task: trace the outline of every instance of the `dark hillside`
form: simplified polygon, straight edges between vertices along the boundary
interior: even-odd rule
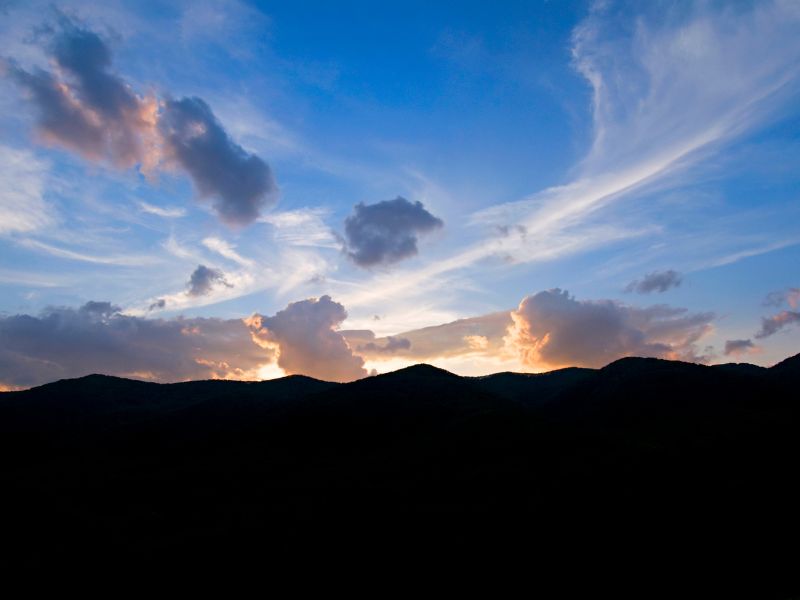
[[[800,356],[767,370],[742,364],[713,367],[651,359],[626,358],[601,369],[566,369],[542,375],[503,374],[467,379],[424,364],[347,384],[331,384],[300,376],[256,383],[209,381],[161,385],[95,375],[0,395],[0,462],[4,482],[5,546],[16,563],[44,564],[121,559],[143,562],[263,561],[268,556],[325,548],[336,556],[355,548],[382,553],[509,553],[543,565],[564,554],[589,553],[608,559],[608,540],[626,544],[628,561],[660,552],[705,560],[710,553],[730,566],[748,564],[741,577],[758,567],[771,569],[774,589],[792,589],[800,528],[797,477],[800,444],[797,390]]]

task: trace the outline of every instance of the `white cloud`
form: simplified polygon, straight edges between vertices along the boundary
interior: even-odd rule
[[[184,208],[176,207],[160,207],[141,201],[143,202],[139,202],[139,207],[142,212],[155,215],[166,218],[180,218],[186,216],[187,212]]]
[[[160,259],[154,256],[142,255],[114,255],[106,254],[98,255],[81,252],[55,246],[39,241],[31,239],[21,239],[18,243],[23,246],[35,250],[43,252],[55,257],[82,262],[85,262],[104,265],[112,265],[130,267],[138,267],[160,263]]]
[[[226,241],[213,236],[205,238],[202,242],[205,247],[238,264],[245,267],[253,267],[255,262],[242,256],[235,250],[235,247]]]
[[[30,232],[47,227],[54,222],[53,214],[54,210],[43,198],[46,177],[49,165],[29,151],[14,149],[7,146],[0,145],[0,208],[0,234],[19,232]]]
[[[303,208],[287,211],[270,213],[263,216],[258,220],[270,224],[274,229],[274,237],[276,242],[294,246],[305,246],[331,248],[340,249],[340,244],[330,229],[322,220],[330,213],[327,209],[316,207],[314,208]]]

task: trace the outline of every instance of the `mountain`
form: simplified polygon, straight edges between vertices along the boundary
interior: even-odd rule
[[[4,544],[15,560],[40,565],[74,560],[202,563],[206,560],[262,561],[266,555],[326,551],[336,556],[354,547],[396,553],[501,549],[544,565],[560,552],[608,553],[608,539],[643,552],[670,549],[684,557],[711,552],[733,564],[770,565],[774,585],[791,586],[800,524],[796,502],[800,433],[797,387],[800,354],[768,369],[746,365],[707,366],[655,359],[625,358],[600,369],[565,369],[537,375],[501,373],[484,377],[461,377],[426,364],[342,385],[296,376],[261,382],[204,381],[163,385],[95,375],[0,395],[0,466],[3,484]]]

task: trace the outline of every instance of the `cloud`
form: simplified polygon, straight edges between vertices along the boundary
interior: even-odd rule
[[[145,319],[122,314],[119,308],[107,302],[90,302],[79,308],[49,308],[37,316],[24,315],[0,316],[0,383],[16,387],[28,387],[63,378],[78,377],[93,373],[100,373],[165,382],[213,378],[258,379],[258,369],[275,358],[272,351],[255,343],[246,324],[240,319],[227,320],[208,318]]]
[[[158,298],[155,302],[151,303],[148,309],[148,312],[152,312],[151,311],[164,309],[166,305],[166,300],[162,298]]]
[[[260,220],[272,226],[274,230],[273,234],[276,241],[283,245],[319,247],[340,249],[342,245],[330,229],[325,224],[324,219],[328,214],[330,210],[320,207],[312,207],[280,212],[273,212],[263,216]]]
[[[362,357],[354,355],[344,336],[336,329],[348,317],[344,307],[326,295],[316,299],[309,299],[291,303],[272,317],[256,315],[247,320],[255,339],[265,347],[274,348],[278,356],[277,363],[287,374],[303,374],[331,381],[349,381],[361,378],[367,375]]]
[[[232,140],[216,118],[208,105],[200,98],[192,97],[176,100],[167,98],[159,124],[168,160],[180,166],[188,172],[201,196],[214,198],[212,206],[222,221],[232,225],[246,225],[256,220],[263,209],[276,201],[277,189],[270,167],[259,157],[246,151]]]
[[[479,316],[462,319],[438,325],[402,332],[395,335],[377,338],[370,330],[352,330],[342,331],[351,347],[356,348],[358,353],[366,359],[383,360],[390,356],[401,357],[416,361],[429,361],[434,359],[452,357],[476,353],[495,356],[504,353],[504,338],[508,328],[512,323],[509,311],[502,311]],[[400,344],[395,340],[406,340],[408,344]],[[387,352],[391,347],[391,354]]]
[[[44,191],[48,165],[30,152],[0,145],[0,185],[3,191],[0,195],[0,234],[16,232],[28,232],[44,228],[54,222],[54,210],[44,199]]]
[[[52,29],[48,52],[56,68],[54,73],[42,69],[24,70],[11,60],[6,68],[10,76],[26,93],[38,111],[37,130],[45,143],[62,146],[94,161],[106,161],[120,168],[138,167],[146,173],[165,168],[176,168],[188,174],[201,198],[212,198],[212,207],[222,221],[232,225],[246,225],[256,220],[262,210],[277,201],[277,189],[271,169],[259,156],[249,153],[233,140],[216,118],[207,103],[196,97],[176,99],[139,96],[119,75],[111,71],[112,56],[109,46],[95,33],[61,15],[56,28]],[[148,205],[141,205],[144,211],[169,217],[183,215]]]
[[[756,338],[761,339],[771,336],[784,328],[793,324],[800,323],[800,312],[791,310],[784,310],[777,314],[769,317],[762,318],[761,329],[755,335]]]
[[[626,292],[635,292],[641,294],[648,294],[654,292],[664,293],[671,288],[680,286],[682,282],[682,276],[677,272],[673,270],[658,272],[653,272],[646,275],[640,280],[635,280],[628,284],[625,289]]]
[[[724,353],[727,356],[738,356],[747,354],[755,351],[758,347],[749,339],[738,339],[734,340],[728,340],[725,342]]]
[[[139,202],[139,207],[142,212],[155,215],[166,218],[180,218],[186,216],[186,210],[178,207],[160,207],[144,202]]]
[[[89,254],[55,246],[33,239],[23,238],[18,241],[19,244],[25,247],[51,255],[59,258],[101,265],[113,265],[129,267],[140,267],[158,263],[162,260],[158,257],[150,255],[135,255]]]
[[[368,267],[394,263],[417,254],[417,246],[418,236],[442,227],[444,223],[425,209],[422,203],[418,201],[413,203],[400,196],[393,200],[379,202],[371,205],[360,203],[354,206],[354,213],[345,219],[345,232],[348,256],[359,266]]]
[[[379,355],[393,355],[401,351],[408,351],[411,347],[411,343],[409,339],[401,337],[387,336],[383,344],[372,341],[356,346],[355,351],[357,354],[370,356]]]
[[[235,247],[226,241],[216,237],[208,237],[202,240],[202,244],[207,248],[215,252],[233,262],[245,267],[254,267],[255,262],[242,256],[236,251]]]
[[[498,205],[473,214],[471,222],[495,229],[512,224],[525,226],[528,240],[550,240],[598,219],[599,212],[658,184],[663,189],[682,186],[696,171],[688,170],[730,141],[762,123],[789,104],[799,82],[800,41],[796,34],[800,13],[792,3],[778,0],[754,3],[741,10],[712,3],[697,3],[679,11],[662,11],[642,5],[635,10],[615,10],[612,3],[598,3],[572,33],[573,65],[591,89],[594,132],[591,148],[574,170],[576,176],[572,181],[537,192],[517,202]],[[606,222],[611,218],[607,211],[603,216]]]
[[[149,152],[156,147],[155,128],[158,109],[156,99],[137,96],[122,79],[111,71],[111,51],[96,33],[81,27],[62,15],[49,43],[48,52],[57,69],[58,76],[41,69],[28,72],[11,63],[10,72],[13,79],[26,91],[38,110],[38,130],[45,142],[60,145],[75,151],[92,160],[107,160],[120,167],[131,167],[138,163],[150,165]]]
[[[507,345],[518,352],[521,361],[527,366],[538,367],[545,365],[550,367],[573,366],[599,367],[626,356],[646,356],[702,362],[705,358],[696,353],[694,343],[711,330],[712,313],[689,314],[686,309],[658,305],[645,308],[637,308],[609,300],[579,301],[561,289],[552,289],[524,298],[517,309],[511,312],[513,323],[506,339]]]
[[[791,1],[754,2],[741,10],[715,3],[699,3],[680,11],[655,10],[643,4],[635,10],[614,11],[611,3],[600,3],[574,28],[571,47],[574,67],[586,81],[592,95],[593,133],[591,146],[582,160],[570,171],[576,176],[565,183],[535,192],[518,201],[496,205],[470,215],[470,222],[491,232],[481,240],[433,263],[344,297],[349,307],[368,301],[384,302],[402,292],[407,294],[431,282],[441,282],[445,273],[467,269],[490,257],[509,256],[520,263],[553,260],[637,235],[658,233],[659,228],[639,223],[636,210],[628,210],[623,217],[610,210],[644,192],[682,187],[698,173],[697,166],[726,145],[789,108],[800,81],[800,38],[796,35],[800,13]],[[624,227],[608,227],[615,222],[631,223]]]
[[[220,284],[229,287],[233,286],[226,281],[224,273],[221,270],[207,267],[204,265],[199,265],[191,275],[187,285],[188,289],[187,294],[194,297],[208,295],[213,289],[216,284]]]
[[[794,288],[770,292],[766,297],[763,303],[766,306],[771,306],[778,307],[786,304],[793,309],[797,309],[800,304],[800,288]]]

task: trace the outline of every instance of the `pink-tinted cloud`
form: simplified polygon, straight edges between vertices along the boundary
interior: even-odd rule
[[[185,172],[191,179],[200,197],[210,199],[213,208],[221,220],[231,225],[246,225],[256,220],[263,209],[277,200],[277,188],[270,168],[261,158],[246,151],[232,140],[206,103],[200,98],[158,99],[154,96],[140,96],[117,74],[112,72],[112,52],[100,36],[62,16],[47,49],[55,66],[54,73],[40,69],[26,71],[11,61],[7,69],[11,77],[28,96],[38,113],[37,128],[41,141],[76,152],[89,160],[106,162],[120,168],[138,167],[146,174],[158,169],[175,169]]]
[[[686,360],[703,362],[706,358],[697,354],[694,343],[711,330],[712,313],[691,314],[685,309],[659,305],[643,308],[637,308],[609,300],[580,301],[558,288],[526,297],[511,315],[513,322],[506,338],[507,345],[518,353],[522,363],[534,368],[572,366],[599,367],[626,356],[644,356]]]
[[[792,310],[784,310],[777,314],[769,317],[762,318],[761,329],[755,335],[756,338],[762,339],[773,335],[782,329],[795,324],[800,323],[800,312]]]
[[[362,358],[354,354],[338,327],[348,317],[344,307],[327,296],[316,299],[309,299],[291,303],[272,317],[255,315],[247,321],[256,340],[263,345],[276,350],[278,364],[287,374],[303,374],[330,381],[351,381],[367,375]]]
[[[750,339],[736,339],[734,340],[726,340],[724,348],[724,354],[727,356],[742,356],[759,351],[759,347],[754,344]]]
[[[258,377],[258,368],[274,360],[274,352],[255,343],[248,328],[241,319],[188,318],[162,319],[145,319],[122,314],[119,308],[107,302],[89,302],[79,308],[51,308],[36,316],[22,315],[0,317],[0,383],[10,387],[28,387],[59,379],[99,373],[164,382],[214,378],[254,379]]]

